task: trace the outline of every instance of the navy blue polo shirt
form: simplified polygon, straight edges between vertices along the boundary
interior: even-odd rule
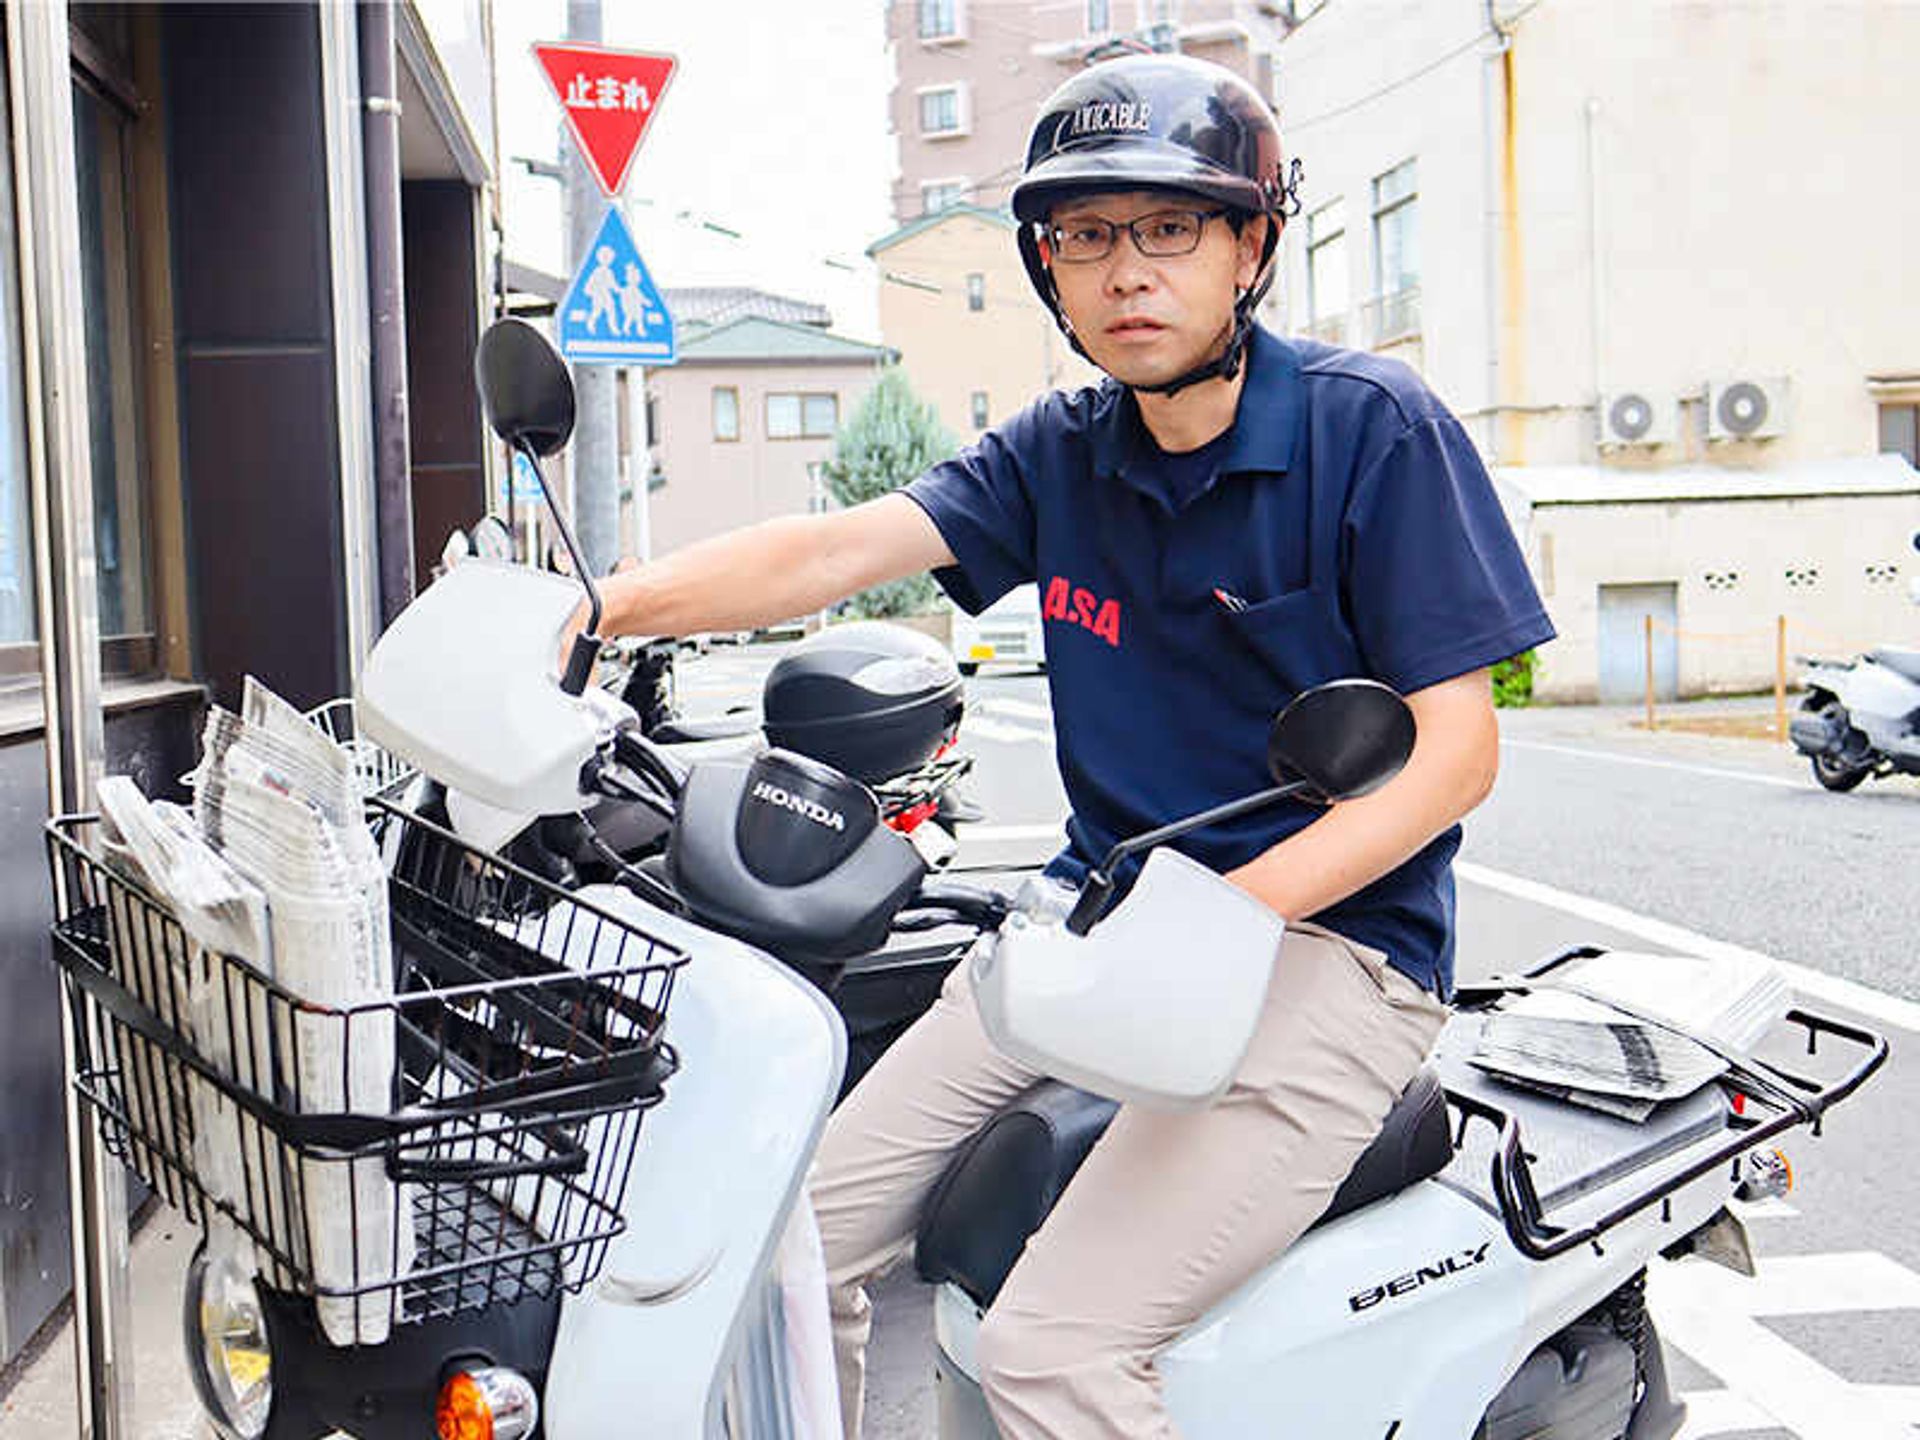
[[[1266,787],[1265,742],[1271,717],[1300,691],[1336,677],[1369,676],[1407,694],[1522,652],[1554,635],[1481,460],[1457,421],[1407,368],[1388,359],[1255,331],[1234,426],[1200,452],[1170,457],[1156,447],[1129,392],[1112,381],[1071,394],[1053,392],[906,488],[930,516],[957,560],[936,577],[957,603],[975,614],[1018,583],[1038,582],[1060,765],[1072,812],[1056,872],[1084,872],[1118,839]],[[1312,919],[1385,952],[1395,966],[1427,988],[1451,994],[1456,825],[1403,865]],[[1324,813],[1310,804],[1286,804],[1183,836],[1176,847],[1219,872],[1241,865]]]

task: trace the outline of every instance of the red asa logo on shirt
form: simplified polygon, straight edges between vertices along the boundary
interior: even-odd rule
[[[1088,589],[1073,586],[1066,577],[1054,577],[1048,582],[1043,605],[1043,620],[1077,624],[1117,648],[1120,643],[1121,607],[1116,599],[1103,599]]]

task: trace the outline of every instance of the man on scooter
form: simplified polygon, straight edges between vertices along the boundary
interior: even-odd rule
[[[1285,1248],[1317,1217],[1420,1065],[1442,1024],[1452,979],[1455,823],[1490,791],[1498,747],[1486,668],[1553,635],[1481,461],[1458,423],[1410,371],[1388,360],[1276,336],[1254,323],[1293,198],[1271,109],[1230,71],[1157,54],[1110,61],[1074,75],[1043,106],[1012,201],[1028,275],[1072,343],[1110,378],[1075,395],[1051,394],[896,495],[838,514],[780,519],[703,543],[605,583],[608,630],[673,634],[761,625],[928,567],[960,605],[975,611],[1026,580],[1040,584],[1060,766],[1073,812],[1055,874],[1078,875],[1120,838],[1264,787],[1267,721],[1296,693],[1336,676],[1373,676],[1405,694],[1418,724],[1414,754],[1398,777],[1365,799],[1264,810],[1175,842],[1288,918],[1290,928],[1244,1068],[1223,1099],[1198,1114],[1122,1108],[1008,1278],[980,1332],[978,1364],[996,1426],[1011,1440],[1171,1440],[1155,1353]],[[869,1312],[864,1283],[908,1249],[924,1198],[954,1147],[1038,1077],[991,1048],[959,966],[933,1009],[889,1051],[832,1118],[811,1185],[826,1255],[847,1434],[858,1435]]]

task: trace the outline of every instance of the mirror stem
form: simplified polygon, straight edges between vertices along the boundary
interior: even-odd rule
[[[1127,858],[1192,830],[1237,818],[1308,790],[1306,780],[1296,780],[1213,808],[1116,843],[1099,865],[1088,873],[1079,898],[1065,923],[1069,933],[1085,936],[1108,909],[1115,893],[1117,869]]]
[[[587,592],[590,613],[585,628],[575,640],[561,684],[563,692],[572,695],[582,694],[598,655],[602,601],[588,565],[580,550],[570,525],[558,506],[546,481],[539,457],[527,441],[522,440],[513,447],[528,459],[533,468],[545,502],[570,556],[576,577]]]

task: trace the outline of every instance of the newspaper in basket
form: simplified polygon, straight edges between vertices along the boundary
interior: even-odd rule
[[[104,861],[97,820],[63,816],[48,826],[56,899],[55,952],[74,997],[82,1054],[73,1083],[112,1143],[159,1193],[199,1222],[223,1214],[253,1242],[263,1284],[312,1299],[336,1342],[377,1343],[392,1325],[584,1286],[623,1227],[620,1210],[643,1111],[658,1099],[675,1060],[660,1036],[681,951],[420,819],[376,800],[372,819],[387,854],[395,983],[390,998],[349,1008],[307,1001],[245,960],[194,944],[167,903]],[[382,1034],[393,1037],[381,1095],[369,1098],[353,1081],[357,1047]],[[387,1193],[382,1237],[324,1213],[376,1185]],[[548,957],[563,952],[592,954],[595,969],[570,970]],[[241,1160],[225,1179],[212,1170],[215,1153]],[[193,986],[218,1002],[193,1006]],[[558,937],[586,936],[584,952]]]

